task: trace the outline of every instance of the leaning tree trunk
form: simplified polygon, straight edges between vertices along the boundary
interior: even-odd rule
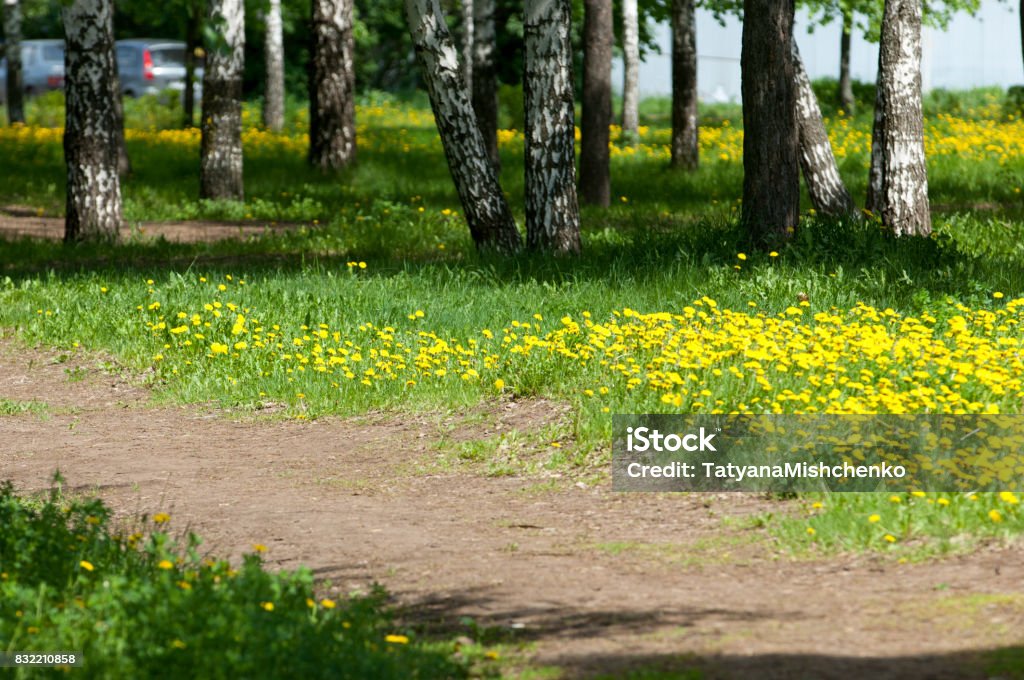
[[[5,48],[5,54],[7,66],[6,91],[6,100],[8,124],[25,123],[23,100],[24,89],[21,56],[21,13],[19,0],[3,0],[3,26],[6,39]]]
[[[342,169],[354,161],[356,154],[354,46],[353,27],[353,0],[312,0],[312,43],[309,86],[310,108],[310,136],[309,163],[324,172]]]
[[[840,53],[839,100],[839,104],[844,113],[849,116],[853,116],[855,109],[855,103],[850,70],[851,38],[853,26],[853,16],[851,12],[844,12],[841,30]]]
[[[67,172],[67,185],[65,241],[71,242],[88,239],[116,239],[122,222],[121,190],[117,164],[117,137],[111,84],[115,69],[115,51],[112,19],[113,7],[111,0],[75,0],[62,8],[66,45],[65,61],[66,113],[64,149]]]
[[[638,139],[639,117],[639,28],[638,5],[637,0],[622,0],[624,67],[622,125],[623,139],[628,143],[633,143]]]
[[[880,51],[880,66],[876,121],[883,121],[881,136],[881,177],[874,198],[882,222],[898,236],[909,235],[926,236],[932,234],[924,142],[921,84],[921,27],[922,9],[921,0],[887,0],[883,17]]]
[[[218,30],[219,43],[208,47],[203,86],[201,141],[200,197],[208,199],[244,200],[241,108],[242,80],[244,61],[244,0],[210,0],[210,25]]]
[[[199,45],[202,15],[202,8],[194,0],[186,5],[187,14],[185,36],[185,79],[183,99],[183,118],[182,123],[184,128],[190,128],[194,126],[195,116],[195,89],[196,51]]]
[[[741,57],[744,136],[743,151],[744,173],[742,208],[742,220],[754,244],[767,245],[788,237],[797,224],[799,212],[799,138],[796,117],[796,101],[791,43],[794,14],[794,0],[745,0]]]
[[[800,56],[796,41],[792,40],[792,50],[796,95],[797,116],[799,135],[800,164],[813,207],[820,214],[834,216],[849,214],[856,211],[852,199],[839,173],[833,151],[811,83]]]
[[[123,102],[123,95],[119,77],[119,70],[116,58],[116,47],[112,76],[110,81],[111,91],[111,97],[114,109],[117,157],[118,163],[118,171],[121,176],[131,175],[132,165],[127,150],[125,135],[125,120]],[[115,36],[114,21],[114,13],[113,10],[110,14],[110,34]]]
[[[610,176],[609,129],[612,119],[611,67],[614,30],[612,0],[585,0],[584,35],[584,63],[581,133],[580,176],[580,197],[584,203],[605,207],[610,206]]]
[[[269,0],[265,19],[266,28],[265,39],[265,61],[266,71],[264,100],[262,113],[264,125],[270,130],[278,132],[283,128],[285,114],[283,29],[281,11],[281,0]]]
[[[473,0],[474,14],[473,70],[472,87],[472,105],[491,160],[498,173],[501,165],[497,138],[498,124],[498,97],[496,59],[497,51],[495,23],[495,0]]]
[[[462,56],[463,74],[467,91],[473,92],[474,60],[475,22],[474,0],[462,0],[462,19],[463,35]]]
[[[578,253],[581,249],[579,209],[576,190],[574,135],[574,97],[572,71],[571,22],[571,0],[527,0],[524,9],[525,58],[524,62],[525,152],[525,175],[527,248],[562,254]]]
[[[413,43],[427,89],[451,175],[457,189],[473,240],[479,250],[512,254],[521,250],[522,242],[509,206],[504,196],[489,156],[459,69],[457,53],[438,0],[405,0],[406,12]]]
[[[699,163],[697,75],[696,22],[695,0],[672,0],[672,76],[673,80],[671,162],[672,167],[695,171]]]

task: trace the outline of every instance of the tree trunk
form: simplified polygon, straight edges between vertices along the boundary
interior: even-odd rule
[[[878,74],[876,81],[876,99],[874,108],[868,185],[865,206],[866,210],[876,215],[880,214],[884,184],[883,179],[885,121],[883,117],[883,109],[880,104],[881,98],[880,86],[881,82],[882,64],[880,51],[879,55]]]
[[[799,144],[791,44],[794,15],[794,0],[745,0],[741,56],[744,138],[743,149],[744,177],[742,207],[742,220],[755,245],[767,245],[789,237],[797,223],[799,212]]]
[[[188,5],[187,10],[185,42],[185,66],[186,72],[183,99],[183,119],[182,123],[184,128],[190,128],[194,126],[195,120],[195,91],[196,51],[199,46],[200,28],[202,10],[193,2]]]
[[[878,96],[876,103],[876,133],[879,120],[884,121],[881,133],[881,175],[874,198],[882,222],[898,236],[907,235],[927,236],[931,234],[931,224],[926,163],[924,148],[921,84],[921,27],[922,9],[921,0],[887,0],[883,17],[880,51],[880,66]]]
[[[265,61],[266,73],[263,109],[263,121],[266,128],[279,133],[284,126],[284,118],[285,114],[283,29],[281,11],[281,0],[268,0],[268,6],[265,18],[266,29],[265,38]]]
[[[496,58],[497,52],[495,21],[495,0],[474,0],[474,32],[473,55],[472,104],[489,156],[496,170],[499,174],[501,165],[497,139],[498,123],[498,96]]]
[[[475,16],[474,0],[462,0],[462,17],[463,35],[462,56],[463,74],[466,89],[469,93],[474,91],[473,79],[474,73]]]
[[[855,111],[855,102],[850,71],[851,37],[853,26],[853,13],[844,11],[841,31],[840,52],[839,99],[840,108],[848,116],[852,116]]]
[[[611,67],[614,30],[612,0],[585,0],[584,37],[584,63],[581,132],[580,179],[580,193],[582,201],[589,204],[605,207],[610,205],[610,178],[609,127],[612,121]]]
[[[638,138],[639,116],[638,110],[639,104],[638,82],[639,78],[639,29],[638,6],[637,0],[622,0],[624,67],[622,123],[623,140],[628,143],[634,143]]]
[[[312,0],[312,43],[309,86],[310,106],[310,138],[309,163],[324,172],[342,169],[354,161],[356,154],[354,45],[353,28],[353,0]]]
[[[579,214],[575,177],[574,100],[572,71],[571,22],[571,0],[527,0],[524,9],[525,58],[524,62],[525,154],[525,179],[527,248],[562,254],[579,253],[581,248]]]
[[[463,208],[473,240],[479,250],[512,254],[521,250],[522,242],[489,156],[459,69],[457,51],[437,0],[405,0],[406,12],[412,39],[427,89],[449,168]]]
[[[696,24],[695,0],[672,0],[672,75],[673,81],[671,163],[672,167],[695,171],[699,163],[697,73]]]
[[[201,140],[200,197],[208,199],[244,200],[241,105],[244,58],[244,0],[210,0],[210,25],[216,28],[220,44],[208,46],[203,85]]]
[[[125,135],[125,123],[122,88],[120,83],[118,66],[116,56],[116,44],[115,47],[115,58],[113,64],[113,73],[110,81],[111,89],[111,95],[114,111],[114,126],[115,130],[118,167],[119,175],[126,176],[132,173],[132,165],[127,151]],[[110,35],[116,35],[114,24],[114,11],[110,12]]]
[[[852,199],[839,173],[834,155],[815,94],[799,53],[797,42],[793,40],[792,45],[799,138],[800,164],[814,209],[820,214],[834,216],[846,215],[856,211]]]
[[[3,26],[6,39],[5,46],[5,55],[7,64],[6,93],[6,101],[8,124],[25,123],[23,100],[24,89],[21,56],[21,12],[19,0],[3,0]]]
[[[115,51],[112,21],[113,6],[111,0],[76,0],[62,8],[66,45],[65,67],[66,113],[64,149],[67,172],[67,187],[65,241],[70,242],[88,239],[116,239],[122,222],[121,192],[117,163],[117,137],[111,84],[115,69]]]

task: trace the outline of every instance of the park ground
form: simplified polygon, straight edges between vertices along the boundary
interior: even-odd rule
[[[570,475],[492,476],[445,456],[451,443],[541,427],[567,415],[564,406],[545,400],[496,400],[462,413],[431,413],[399,418],[380,414],[302,422],[199,406],[157,406],[136,378],[115,370],[106,357],[29,347],[8,337],[0,342],[0,401],[37,405],[21,414],[0,416],[0,475],[26,494],[45,491],[56,468],[68,479],[68,493],[103,497],[123,523],[141,514],[169,513],[176,531],[194,531],[205,537],[204,550],[237,558],[257,544],[267,545],[266,563],[275,569],[308,565],[330,594],[366,591],[376,581],[386,586],[405,620],[414,626],[482,638],[501,650],[504,675],[529,677],[674,677],[852,678],[962,678],[1019,677],[1024,624],[1024,543],[989,544],[950,558],[902,563],[890,557],[852,554],[793,556],[750,519],[771,513],[800,513],[797,503],[781,504],[754,494],[623,494],[611,492],[608,480],[582,482]]]

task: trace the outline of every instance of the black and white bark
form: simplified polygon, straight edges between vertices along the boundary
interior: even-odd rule
[[[6,78],[6,103],[8,124],[25,123],[25,118],[23,100],[24,90],[21,54],[21,15],[20,0],[3,0],[3,26],[5,38]]]
[[[244,0],[211,0],[209,18],[211,25],[216,31],[217,41],[207,47],[206,67],[204,72],[201,137],[200,197],[208,199],[244,200],[241,105],[244,58]]]
[[[415,51],[428,92],[436,123],[451,174],[474,242],[479,251],[512,254],[522,250],[522,241],[507,201],[499,184],[495,169],[491,161],[460,71],[458,55],[438,0],[405,0],[406,14]]]
[[[184,128],[192,128],[195,123],[195,83],[197,62],[195,53],[200,46],[200,36],[203,11],[196,1],[193,0],[185,5],[187,13],[185,32],[185,80],[183,98],[183,117],[182,124]]]
[[[921,27],[922,9],[921,0],[886,0],[883,18],[879,63],[879,80],[873,136],[871,187],[873,209],[887,227],[897,236],[910,235],[926,236],[932,234],[926,163],[924,148],[921,82]]]
[[[474,59],[475,25],[475,15],[474,0],[462,0],[461,8],[462,14],[462,25],[463,29],[462,36],[462,58],[463,74],[466,90],[473,93]]]
[[[524,14],[525,57],[524,63],[525,158],[527,248],[561,254],[577,253],[581,250],[579,208],[576,189],[575,164],[574,92],[571,63],[571,0],[526,0]]]
[[[283,28],[281,10],[281,0],[267,0],[267,7],[265,15],[265,88],[262,114],[265,127],[277,133],[283,128],[285,112]]]
[[[742,220],[753,242],[758,245],[767,245],[787,238],[797,224],[799,212],[799,137],[796,116],[796,96],[791,43],[794,14],[794,0],[745,0],[742,36],[741,62],[744,135],[743,153],[744,173],[742,208]]]
[[[340,170],[355,161],[357,146],[355,116],[355,82],[353,16],[354,0],[312,0],[312,42],[309,85],[310,109],[310,138],[309,163],[324,172]]]
[[[639,116],[639,25],[638,0],[622,0],[623,40],[623,104],[621,124],[624,140],[628,143],[633,143],[638,139]]]
[[[61,10],[66,42],[65,64],[66,110],[64,149],[67,174],[65,241],[72,242],[89,239],[116,239],[122,223],[122,206],[120,182],[118,172],[116,121],[111,86],[116,64],[112,17],[113,7],[111,0],[75,0]]]
[[[833,150],[823,120],[817,99],[799,53],[797,42],[793,40],[792,45],[799,138],[800,164],[813,208],[820,214],[832,216],[846,215],[856,211],[852,199],[839,173]]]
[[[855,101],[853,91],[850,67],[851,41],[853,26],[853,12],[844,12],[842,19],[840,47],[840,71],[838,87],[839,105],[846,115],[851,116],[855,113]]]
[[[671,167],[695,171],[699,163],[696,27],[695,0],[672,0],[671,24],[673,41],[672,48],[672,120]]]
[[[495,0],[473,0],[474,16],[472,103],[488,153],[497,172],[500,172],[501,164],[497,137],[498,125],[497,49],[495,19]]]
[[[612,0],[585,0],[583,37],[584,49],[584,65],[581,128],[580,181],[580,198],[584,203],[605,207],[609,206],[611,197],[610,178],[609,127],[612,121],[611,67],[614,29]]]

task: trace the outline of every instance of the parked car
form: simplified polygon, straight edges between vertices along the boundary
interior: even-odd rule
[[[22,56],[22,74],[25,94],[29,96],[62,89],[64,84],[65,67],[64,62],[64,44],[62,40],[51,39],[27,40],[21,42]],[[5,102],[6,96],[7,66],[6,59],[0,59],[0,102]]]
[[[158,93],[168,89],[184,92],[186,72],[185,63],[186,46],[183,42],[149,39],[128,39],[117,41],[116,48],[119,76],[122,93],[126,96],[133,97]],[[202,74],[201,63],[197,59],[195,79],[196,102],[200,101],[201,93],[200,87]]]

